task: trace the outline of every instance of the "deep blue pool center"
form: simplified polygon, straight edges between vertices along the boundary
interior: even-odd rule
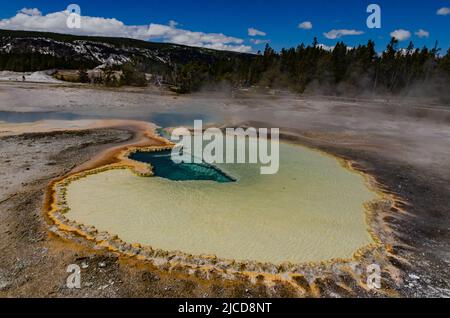
[[[189,181],[202,180],[219,182],[220,183],[235,182],[236,180],[226,174],[218,168],[212,165],[205,163],[182,163],[178,164],[173,162],[171,158],[171,150],[156,152],[137,152],[129,156],[133,160],[152,164],[154,175],[160,177],[175,181]]]

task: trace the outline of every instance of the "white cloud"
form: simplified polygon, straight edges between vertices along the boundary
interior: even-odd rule
[[[439,15],[445,16],[450,14],[450,8],[448,7],[443,7],[439,9],[436,14]]]
[[[390,33],[391,37],[393,37],[397,39],[399,41],[404,41],[410,38],[411,36],[411,32],[407,30],[401,29],[397,30],[396,30]]]
[[[415,31],[415,35],[419,37],[420,38],[428,38],[430,34],[428,31],[421,29],[419,29],[416,33]]]
[[[180,24],[176,21],[172,20],[169,21],[169,26],[174,28],[178,26]]]
[[[338,30],[334,29],[330,31],[325,33],[324,32],[324,36],[329,39],[336,39],[340,38],[344,36],[353,35],[358,35],[365,34],[363,33],[365,32],[357,30],[341,29]]]
[[[42,15],[41,11],[36,8],[23,8],[17,12],[22,14],[32,16],[38,16]]]
[[[226,50],[240,52],[252,52],[252,47],[244,44],[244,40],[239,38],[228,36],[221,33],[210,33],[198,32],[177,28],[178,23],[172,20],[168,25],[155,24],[145,25],[126,25],[122,22],[113,18],[94,17],[86,16],[81,16],[81,28],[77,29],[68,28],[66,23],[70,13],[67,11],[56,12],[42,15],[38,9],[30,9],[24,8],[11,18],[0,20],[0,29],[17,30],[42,31],[80,35],[123,37],[144,40],[159,40],[172,43],[222,50]]]
[[[264,44],[269,43],[270,43],[270,40],[253,39],[250,39],[250,42],[256,45]]]
[[[253,28],[248,28],[248,35],[251,36],[266,36],[266,33],[257,29]]]
[[[313,28],[313,24],[309,21],[305,21],[301,23],[298,26],[298,28],[306,30],[309,30]]]

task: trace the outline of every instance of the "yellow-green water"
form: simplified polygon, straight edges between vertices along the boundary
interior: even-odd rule
[[[280,147],[280,169],[277,175],[260,175],[258,166],[225,164],[217,166],[239,180],[233,183],[220,183],[212,181],[173,181],[157,177],[139,177],[127,170],[113,170],[86,177],[68,185],[67,199],[70,210],[67,217],[87,225],[92,225],[102,231],[107,231],[130,243],[138,243],[170,251],[180,251],[196,255],[204,254],[216,255],[221,258],[279,263],[286,261],[295,262],[313,261],[351,257],[357,249],[373,242],[368,232],[363,204],[377,198],[377,194],[368,189],[362,176],[343,168],[336,159],[306,148],[282,143]]]

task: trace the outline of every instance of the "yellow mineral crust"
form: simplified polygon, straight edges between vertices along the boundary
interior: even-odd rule
[[[368,202],[364,205],[367,222],[369,226],[369,232],[374,242],[357,250],[351,259],[336,259],[299,264],[285,263],[278,265],[253,261],[247,261],[241,262],[208,255],[193,255],[180,252],[171,252],[137,244],[132,245],[123,241],[117,236],[104,232],[100,232],[94,227],[77,223],[66,218],[65,214],[69,209],[66,200],[66,188],[70,183],[90,175],[114,169],[129,169],[138,176],[145,177],[153,176],[152,167],[148,164],[129,159],[130,154],[139,151],[160,151],[172,149],[173,145],[163,138],[155,136],[152,130],[146,130],[137,145],[125,145],[113,156],[116,160],[107,159],[99,162],[113,162],[86,170],[75,169],[73,173],[51,182],[47,192],[46,203],[44,207],[47,215],[60,231],[73,233],[111,251],[145,261],[150,261],[153,265],[165,269],[177,269],[189,274],[197,275],[200,271],[202,277],[209,278],[213,276],[228,279],[237,279],[242,275],[254,281],[263,280],[268,286],[279,280],[287,282],[299,290],[299,295],[306,288],[297,282],[304,272],[317,271],[330,267],[347,268],[351,263],[358,262],[364,263],[374,259],[381,262],[380,255],[389,253],[393,239],[389,237],[390,229],[382,219],[386,212],[395,210],[399,213],[406,213],[399,205],[407,204],[393,194],[389,193],[377,182],[375,177],[354,167],[355,163],[329,154],[319,150],[315,150],[338,159],[342,166],[363,176],[368,187],[379,194],[380,199],[372,202]],[[310,292],[314,295],[314,282],[309,282]],[[321,273],[325,276],[334,274]],[[368,288],[360,283],[363,288]]]

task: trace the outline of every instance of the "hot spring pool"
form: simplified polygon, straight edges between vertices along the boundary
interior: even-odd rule
[[[164,177],[139,177],[128,170],[112,170],[89,176],[70,183],[67,189],[67,202],[70,210],[65,217],[81,223],[94,226],[99,230],[115,234],[128,243],[138,243],[169,251],[179,251],[196,255],[215,255],[221,258],[277,263],[315,261],[351,257],[357,249],[373,242],[368,230],[363,204],[379,197],[367,187],[363,176],[345,169],[338,160],[313,150],[299,146],[280,143],[280,169],[277,175],[260,175],[258,165],[222,164],[216,166],[223,174],[217,181],[213,170],[207,170],[213,177],[202,180],[186,178],[169,178],[170,169],[160,174]],[[153,161],[157,172],[165,166],[164,160],[158,164]],[[136,159],[145,160],[145,154],[138,154]],[[230,180],[220,178],[230,176]]]

